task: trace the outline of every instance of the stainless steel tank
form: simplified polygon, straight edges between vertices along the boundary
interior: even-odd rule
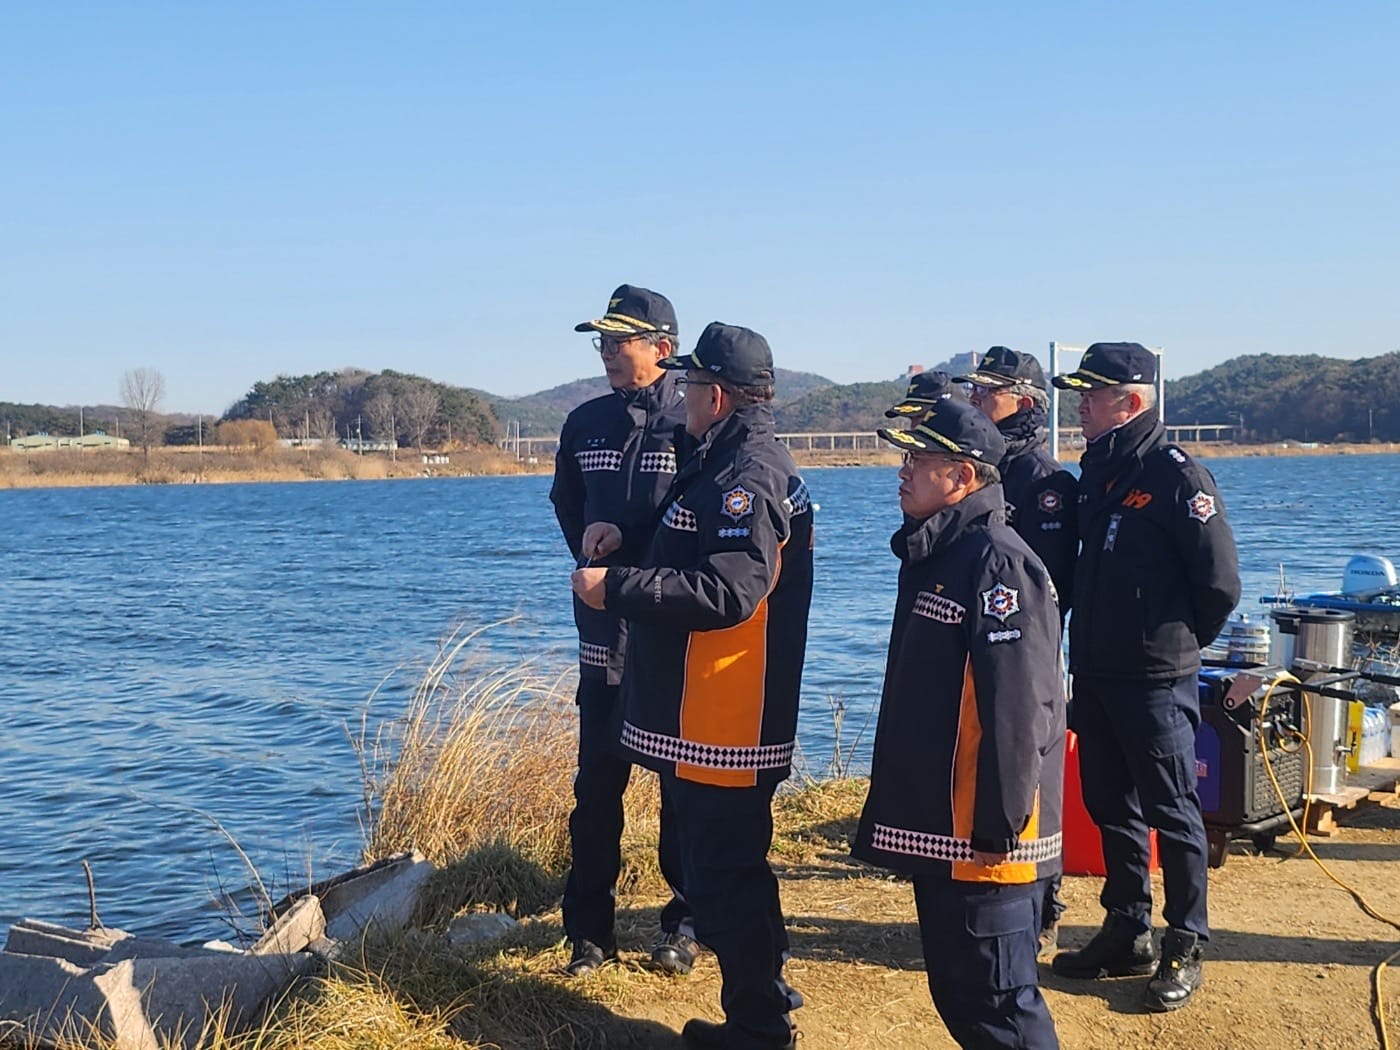
[[[1347,739],[1349,701],[1309,692],[1304,688],[1308,725],[1307,736],[1312,760],[1310,790],[1312,794],[1331,794],[1339,790],[1346,778]],[[1333,676],[1326,670],[1350,667],[1354,615],[1348,611],[1324,609],[1300,609],[1293,664],[1306,683]]]
[[[1351,652],[1355,617],[1353,613],[1345,610],[1303,608],[1299,610],[1294,659],[1325,668],[1349,668],[1351,664]]]
[[[1291,606],[1280,606],[1272,609],[1269,614],[1271,623],[1270,628],[1269,663],[1289,670],[1293,668],[1298,630],[1298,622],[1303,611]]]

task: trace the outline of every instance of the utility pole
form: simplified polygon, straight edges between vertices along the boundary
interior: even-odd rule
[[[1373,408],[1368,406],[1368,443],[1374,440],[1373,415]]]

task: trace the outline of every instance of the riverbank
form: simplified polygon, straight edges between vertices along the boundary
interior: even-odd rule
[[[403,449],[396,460],[379,453],[358,455],[339,449],[247,451],[210,446],[201,451],[186,447],[153,449],[148,460],[138,451],[62,451],[22,454],[0,449],[0,489],[45,488],[150,484],[216,484],[262,482],[321,481],[549,474],[553,472],[553,456],[523,460],[493,448],[456,449],[424,455]],[[1400,452],[1398,443],[1343,444],[1283,443],[1248,445],[1213,442],[1181,445],[1196,458],[1362,455]],[[878,449],[794,450],[794,460],[801,467],[899,466],[899,452],[883,447]],[[1081,449],[1061,449],[1061,462],[1077,465]]]
[[[552,470],[552,457],[542,464],[525,462],[493,448],[464,448],[424,454],[402,449],[395,459],[380,453],[359,455],[340,448],[252,450],[210,446],[201,449],[183,447],[152,449],[148,459],[138,450],[50,451],[24,454],[0,450],[0,489],[140,485],[224,484],[231,483],[364,480],[428,477],[523,474]]]

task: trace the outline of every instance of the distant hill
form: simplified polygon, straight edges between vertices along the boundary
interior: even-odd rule
[[[578,380],[518,398],[504,398],[484,392],[478,392],[490,405],[502,424],[510,420],[519,420],[521,437],[557,435],[569,411],[583,402],[607,393],[610,387],[602,375]],[[776,368],[775,407],[796,401],[814,391],[833,386],[830,380],[817,374]]]
[[[1249,355],[1235,358],[1200,373],[1165,383],[1166,415],[1172,423],[1239,423],[1243,416],[1244,441],[1400,441],[1400,351],[1369,358],[1343,360],[1318,356]]]
[[[892,381],[831,385],[814,390],[798,400],[775,408],[776,425],[779,432],[837,432],[870,431],[889,422],[883,413],[893,404],[901,399],[908,384],[902,379]]]
[[[609,389],[603,376],[583,378],[515,399],[398,372],[347,368],[313,375],[277,377],[257,384],[227,412],[225,419],[270,418],[282,436],[358,433],[367,438],[382,438],[393,428],[401,444],[494,441],[504,434],[506,421],[519,420],[522,436],[556,435],[569,410]],[[1400,441],[1400,351],[1358,360],[1261,354],[1234,358],[1206,371],[1166,383],[1167,416],[1171,423],[1242,423],[1244,441]],[[903,395],[905,378],[837,385],[819,374],[777,369],[775,412],[779,431],[868,431],[885,424],[884,411]],[[43,431],[60,436],[98,429],[126,430],[126,410],[113,405],[83,406],[80,424],[79,407],[0,403],[0,421],[14,437]],[[196,427],[194,414],[174,412],[163,416],[166,443],[187,443],[208,438],[211,419]],[[960,354],[931,368],[959,375],[971,366],[970,355]]]

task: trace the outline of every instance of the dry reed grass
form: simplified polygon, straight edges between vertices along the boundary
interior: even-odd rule
[[[341,448],[274,449],[256,450],[210,445],[201,450],[184,446],[152,449],[149,461],[137,450],[56,450],[23,454],[0,448],[0,488],[70,487],[139,484],[181,484],[325,480],[369,480],[420,477],[430,470],[434,476],[457,476],[535,472],[546,467],[525,464],[493,448],[474,447],[451,451],[449,463],[425,466],[416,452],[403,449],[396,460],[382,454],[357,455]]]
[[[417,849],[442,869],[429,887],[421,920],[438,926],[462,908],[500,909],[516,915],[540,912],[559,896],[569,863],[568,815],[573,806],[572,783],[576,762],[576,724],[570,675],[545,675],[528,665],[491,668],[472,658],[470,645],[486,629],[455,632],[443,645],[418,682],[404,717],[387,724],[369,740],[364,722],[356,744],[364,774],[367,823],[366,861],[376,860],[404,849]],[[656,853],[659,794],[653,774],[637,774],[624,800],[627,825],[620,891],[628,892],[660,882]]]

